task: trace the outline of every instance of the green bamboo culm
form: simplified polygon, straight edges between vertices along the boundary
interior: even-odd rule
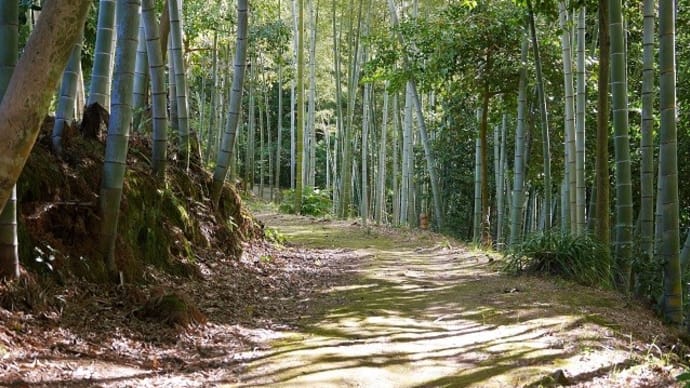
[[[79,74],[81,71],[81,56],[82,50],[83,28],[80,33],[80,37],[72,49],[70,57],[64,72],[60,89],[57,107],[55,115],[55,120],[52,131],[52,149],[58,156],[62,156],[62,139],[65,126],[69,125],[74,118],[77,87],[79,80]]]
[[[522,218],[523,220],[525,190],[524,189],[525,155],[525,128],[527,71],[526,67],[529,45],[528,34],[524,32],[521,48],[521,64],[518,89],[517,116],[517,124],[515,138],[514,177],[512,207],[511,213],[510,246],[517,244],[520,240],[523,227]]]
[[[575,154],[576,150],[575,143],[575,97],[574,82],[572,64],[572,38],[569,27],[570,21],[564,0],[559,2],[559,22],[561,29],[561,39],[565,97],[565,161],[564,176],[566,199],[563,203],[562,211],[563,211],[562,223],[572,233],[576,233],[576,176],[575,169],[576,159]]]
[[[180,8],[180,0],[168,0],[168,10],[170,18],[170,40],[171,44],[170,57],[174,64],[174,81],[176,96],[170,96],[176,98],[178,133],[178,141],[177,148],[180,155],[180,160],[184,163],[185,169],[189,164],[190,148],[188,106],[187,87],[184,59],[182,48],[182,25]]]
[[[152,109],[153,142],[152,149],[152,169],[155,175],[161,177],[164,175],[167,158],[167,128],[168,124],[167,113],[167,91],[165,83],[165,63],[163,59],[160,42],[160,37],[159,26],[156,20],[155,8],[155,4],[154,0],[142,0],[142,24],[144,28],[146,40],[146,46],[149,68],[149,77],[151,81]]]
[[[585,135],[586,101],[585,47],[586,33],[585,34],[586,13],[585,6],[581,6],[578,12],[577,21],[577,50],[576,73],[576,127],[575,138],[576,162],[575,166],[576,182],[576,207],[575,216],[576,230],[578,235],[584,234],[586,229],[586,212],[585,214],[586,200],[585,165]]]
[[[100,206],[102,211],[100,252],[103,256],[109,275],[114,278],[117,274],[118,269],[115,260],[115,245],[117,234],[118,220],[127,162],[128,144],[133,116],[133,81],[140,17],[140,0],[118,0],[117,9],[118,30],[113,77],[112,107],[107,138],[100,195]]]
[[[298,0],[298,33],[297,49],[296,102],[297,107],[296,122],[296,132],[295,185],[294,207],[297,214],[301,214],[304,177],[303,165],[304,155],[304,113],[305,108],[304,95],[304,0]]]
[[[139,28],[138,40],[135,64],[135,69],[133,93],[133,98],[134,120],[133,129],[139,131],[143,131],[143,121],[145,117],[144,112],[147,103],[149,74],[148,73],[148,58],[146,44],[145,28],[142,21]]]
[[[87,106],[97,102],[104,108],[109,108],[110,102],[110,89],[112,70],[114,42],[114,33],[117,3],[116,0],[100,0],[98,8],[98,17],[96,38],[96,42],[94,50],[94,59],[91,76]]]
[[[544,229],[551,229],[552,219],[552,205],[551,162],[550,139],[548,115],[540,54],[539,46],[536,31],[533,8],[530,0],[526,1],[528,6],[529,26],[532,39],[535,65],[537,80],[537,88],[541,118],[543,156],[544,194]]]
[[[664,285],[663,308],[664,317],[669,323],[680,324],[683,318],[682,309],[682,292],[680,256],[678,176],[677,157],[678,146],[677,141],[676,113],[675,36],[675,0],[660,0],[659,5],[659,33],[660,105],[661,117],[659,134],[660,140],[659,165],[660,179],[664,189],[660,193],[662,206],[661,213],[661,227],[663,238],[659,253],[661,261],[664,265]]]
[[[611,51],[611,85],[614,135],[615,169],[615,232],[614,241],[617,282],[620,289],[626,294],[630,291],[631,266],[633,246],[633,208],[630,153],[628,127],[628,109],[625,35],[621,0],[609,0],[609,16]]]
[[[248,0],[238,0],[237,36],[232,85],[228,107],[226,126],[223,134],[214,172],[211,193],[211,199],[216,209],[219,204],[223,186],[232,161],[234,157],[234,149],[241,108],[242,94],[245,76],[247,44]]]

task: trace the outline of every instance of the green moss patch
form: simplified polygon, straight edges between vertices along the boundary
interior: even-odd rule
[[[134,135],[130,140],[130,148],[118,228],[116,251],[116,261],[126,281],[142,281],[146,266],[151,266],[175,275],[193,276],[197,273],[195,259],[211,249],[220,250],[231,256],[240,256],[243,242],[260,232],[251,216],[243,208],[240,196],[229,186],[224,187],[220,207],[214,210],[207,198],[211,176],[201,168],[193,166],[188,170],[179,169],[170,159],[165,181],[160,181],[152,175],[146,155],[150,155],[150,139]],[[18,195],[21,209],[20,222],[20,253],[22,265],[32,271],[58,279],[69,276],[101,281],[106,279],[102,256],[99,250],[100,213],[98,196],[103,165],[104,144],[99,134],[89,134],[88,138],[77,135],[77,129],[73,127],[65,142],[63,159],[56,157],[50,150],[50,119],[44,125],[37,144],[32,152],[18,184]]]

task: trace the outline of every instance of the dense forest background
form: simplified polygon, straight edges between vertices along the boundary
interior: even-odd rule
[[[19,277],[19,256],[25,266],[36,265],[36,222],[31,221],[36,207],[21,207],[40,196],[52,197],[57,219],[67,214],[90,220],[83,227],[104,273],[114,280],[137,276],[128,269],[143,257],[167,256],[180,239],[153,231],[171,213],[183,226],[184,243],[172,250],[189,255],[209,238],[192,232],[203,217],[215,217],[239,251],[240,241],[255,232],[233,189],[279,201],[288,212],[359,219],[363,222],[432,229],[511,254],[516,272],[545,261],[525,262],[522,252],[565,252],[546,270],[567,273],[590,284],[618,287],[624,293],[658,301],[666,320],[679,324],[683,318],[682,277],[690,256],[690,246],[680,247],[690,220],[689,165],[680,162],[690,153],[686,81],[690,68],[687,5],[685,1],[429,1],[319,0],[223,1],[83,0],[72,3],[0,1],[1,89],[7,91],[0,108],[0,155],[0,268],[4,277]],[[78,176],[95,197],[75,199],[55,188],[63,181],[47,182],[52,162],[83,175],[86,164],[98,166],[99,174]],[[61,250],[77,252],[84,243],[64,232]],[[200,187],[180,179],[180,174],[202,176]],[[46,112],[55,118],[38,130]],[[126,261],[119,247],[128,241],[128,248]],[[43,151],[33,149],[37,138]]]

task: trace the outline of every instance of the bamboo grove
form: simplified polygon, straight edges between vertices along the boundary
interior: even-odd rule
[[[444,1],[348,0],[195,1],[101,0],[31,4],[0,0],[0,30],[3,54],[0,91],[5,91],[0,113],[0,169],[0,269],[5,277],[18,276],[15,184],[36,137],[39,117],[52,108],[56,118],[52,136],[53,151],[61,156],[64,124],[79,118],[85,105],[99,104],[110,112],[101,190],[101,252],[110,272],[118,272],[113,257],[130,134],[135,132],[152,137],[151,173],[165,183],[166,163],[200,164],[213,173],[212,202],[218,206],[223,183],[229,180],[243,190],[277,201],[289,200],[293,211],[306,213],[304,197],[316,192],[330,199],[332,216],[403,227],[427,227],[506,252],[532,235],[555,230],[570,236],[592,236],[607,248],[601,259],[610,268],[612,280],[622,292],[640,297],[659,297],[665,318],[674,324],[683,321],[682,279],[690,256],[690,241],[680,246],[690,217],[690,170],[678,160],[690,152],[685,76],[690,72],[688,2],[599,0]],[[56,24],[56,15],[69,15],[70,23]]]

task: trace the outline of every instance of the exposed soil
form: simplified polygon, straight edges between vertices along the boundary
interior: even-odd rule
[[[359,258],[352,280],[329,290],[309,318],[301,321],[297,330],[285,333],[254,361],[241,381],[245,386],[392,387],[532,387],[541,386],[666,387],[675,385],[675,376],[683,370],[679,363],[688,350],[678,341],[677,332],[662,325],[650,310],[615,293],[583,287],[559,280],[530,277],[507,277],[496,270],[501,257],[480,252],[428,232],[363,227],[340,222],[323,223],[299,221],[284,216],[266,215],[261,218],[269,225],[275,225],[292,240],[311,247],[348,247]]]
[[[36,387],[78,386],[127,387],[136,386],[181,387],[213,386],[237,381],[244,373],[244,360],[259,349],[268,346],[268,339],[275,337],[275,333],[293,326],[310,307],[312,298],[320,291],[340,282],[342,262],[350,256],[340,251],[307,252],[297,248],[277,248],[261,242],[247,244],[240,260],[218,253],[197,263],[202,276],[193,280],[177,278],[157,272],[147,273],[153,286],[110,287],[99,284],[76,283],[38,291],[27,285],[28,290],[13,290],[15,294],[23,295],[42,291],[46,299],[58,298],[59,308],[36,314],[0,309],[0,385]],[[189,314],[187,309],[193,309],[197,312]]]
[[[151,270],[145,274],[161,286],[115,287],[77,283],[32,292],[47,292],[49,298],[59,298],[62,307],[37,314],[0,310],[0,384],[21,387],[90,386],[111,387],[151,386],[160,387],[243,386],[324,387],[492,387],[571,385],[575,386],[654,387],[674,386],[684,348],[678,341],[677,333],[661,324],[651,311],[614,293],[581,287],[563,281],[525,277],[507,277],[496,272],[497,256],[480,252],[429,232],[393,229],[267,213],[258,216],[266,225],[276,229],[291,242],[289,247],[258,242],[246,243],[240,261],[220,252],[198,260],[199,279],[183,280]],[[174,294],[173,312],[195,305],[200,315],[186,329],[171,318],[146,314],[146,300],[160,301]]]

